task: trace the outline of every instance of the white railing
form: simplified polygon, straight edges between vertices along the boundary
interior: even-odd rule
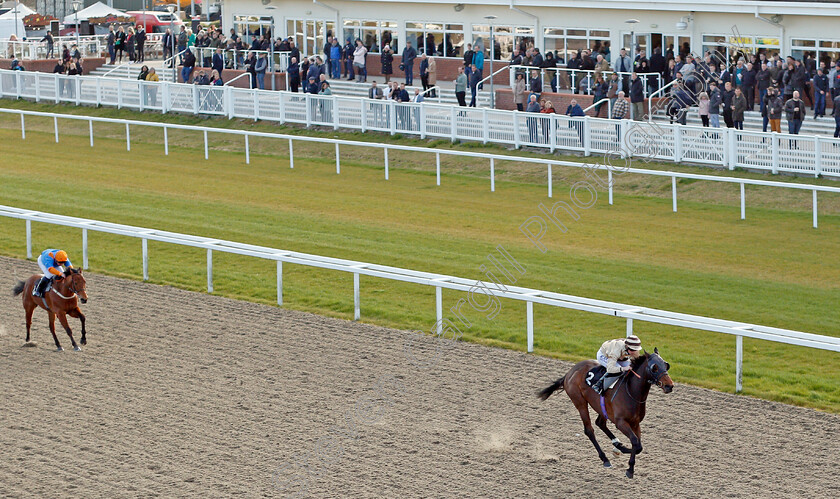
[[[793,172],[807,175],[840,177],[840,139],[820,136],[780,134],[741,130],[594,118],[464,107],[426,102],[421,105],[355,97],[325,96],[276,91],[226,87],[210,107],[200,106],[192,85],[167,82],[152,82],[85,76],[65,76],[47,73],[0,70],[0,96],[134,109],[222,115],[230,117],[360,130],[364,132],[369,130],[418,136],[501,144],[518,148],[523,146],[583,153],[587,156],[613,153],[621,143],[621,154],[649,159],[723,167],[731,170],[737,167],[773,172]],[[141,97],[145,85],[157,86],[155,102],[142,103]],[[67,78],[78,79],[71,85],[79,90],[69,93],[60,91]],[[338,112],[319,113],[323,109],[334,109]]]
[[[389,150],[395,150],[434,155],[436,159],[436,185],[440,185],[441,167],[441,156],[455,156],[490,160],[490,190],[495,193],[495,162],[500,161],[545,165],[547,169],[547,194],[549,198],[553,197],[553,167],[558,166],[584,169],[592,182],[608,189],[608,204],[613,205],[613,168],[602,164],[587,164],[549,159],[399,145],[291,135],[207,127],[63,114],[0,108],[0,113],[17,114],[20,118],[22,140],[26,138],[25,116],[53,118],[55,141],[59,142],[59,119],[82,121],[88,122],[90,146],[94,145],[93,122],[118,124],[125,126],[127,151],[131,149],[130,126],[162,128],[164,139],[164,154],[169,155],[168,129],[174,129],[202,132],[205,159],[209,159],[209,144],[208,133],[216,133],[242,136],[244,140],[244,157],[246,165],[250,163],[249,137],[259,137],[288,141],[290,168],[294,167],[294,141],[313,142],[335,146],[336,173],[340,174],[341,162],[340,145],[381,149],[384,154],[384,177],[389,180]],[[746,210],[745,185],[753,185],[812,191],[813,203],[813,227],[818,228],[817,192],[840,193],[839,187],[685,173],[627,167],[623,172],[647,175],[670,177],[672,186],[672,211],[677,213],[677,182],[678,178],[740,184],[740,218],[745,220]],[[199,108],[212,108],[231,87],[186,85],[191,90],[180,99]],[[310,113],[328,123],[336,118],[339,114],[332,105],[334,101],[300,96],[300,104]],[[411,122],[422,118],[424,106],[420,104],[411,104],[397,109],[398,113],[388,114],[390,108],[382,109],[379,117],[382,122],[403,120]],[[145,82],[138,80],[126,80],[143,91],[138,97],[140,107],[147,106],[156,98],[157,86],[144,86]],[[607,172],[606,181],[592,172]],[[365,105],[374,105],[378,101],[366,100]],[[74,90],[78,96],[78,86]]]
[[[267,60],[272,61],[267,68],[267,73],[276,72],[285,72],[289,64],[289,52],[282,52],[251,50],[222,49],[221,55],[224,61],[224,68],[239,70],[246,69],[245,59],[249,53],[254,53],[256,58],[265,53]],[[212,57],[216,52],[216,48],[210,47],[194,47],[196,59],[196,66],[210,67],[212,64]]]
[[[105,233],[141,239],[143,280],[149,280],[149,261],[148,240],[206,249],[206,275],[208,292],[214,292],[213,273],[213,252],[220,252],[248,256],[276,262],[276,293],[278,306],[283,304],[283,263],[334,270],[353,274],[354,321],[361,318],[360,279],[361,275],[434,287],[436,299],[436,321],[433,331],[443,335],[448,330],[454,333],[452,323],[443,316],[442,289],[473,293],[477,289],[475,280],[336,258],[327,257],[235,242],[40,212],[0,205],[0,216],[25,220],[27,258],[32,259],[31,223],[36,222],[82,229],[82,267],[88,269],[88,231]],[[504,290],[494,290],[493,295],[526,303],[527,351],[534,352],[533,303],[600,314],[626,319],[627,335],[632,334],[634,320],[734,335],[736,339],[736,391],[742,390],[743,337],[751,338],[830,351],[840,352],[840,338],[771,327],[672,312],[507,285]]]
[[[17,41],[4,40],[0,41],[0,55],[10,58],[14,57],[20,60],[29,60],[46,59],[48,54],[48,45],[46,41],[37,40]],[[107,52],[106,44],[102,35],[94,36],[80,36],[78,42],[78,48],[83,58],[92,57],[98,57]],[[77,44],[76,36],[65,36],[63,37],[54,37],[53,53],[49,59],[56,59],[61,57],[63,44],[72,50],[72,46]]]
[[[591,87],[595,82],[597,73],[601,74],[608,83],[608,76],[614,73],[629,82],[633,72],[619,72],[611,70],[602,71],[578,69],[570,69],[563,67],[542,68],[533,66],[515,65],[510,65],[510,85],[514,86],[516,74],[523,74],[530,87],[530,83],[532,79],[532,72],[538,72],[544,89],[548,84],[553,91],[566,90],[572,91],[576,90],[583,94],[589,95],[593,94]],[[647,96],[652,89],[647,88],[654,86],[649,83],[651,79],[656,80],[656,88],[662,88],[662,74],[655,73],[637,73],[643,84],[643,95]],[[578,87],[588,78],[590,83],[583,88]],[[625,88],[625,93],[629,96],[629,88]]]

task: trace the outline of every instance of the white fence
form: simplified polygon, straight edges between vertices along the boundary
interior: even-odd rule
[[[287,263],[353,273],[354,320],[359,320],[361,315],[360,292],[360,275],[435,287],[437,323],[433,329],[440,334],[445,332],[442,299],[442,289],[473,293],[477,286],[475,280],[303,253],[195,236],[39,212],[0,205],[0,216],[25,220],[26,232],[27,258],[32,258],[31,222],[38,222],[82,229],[82,254],[83,268],[88,269],[88,230],[141,239],[143,280],[149,280],[149,263],[148,240],[205,249],[207,253],[207,291],[213,293],[213,255],[214,251],[241,255],[276,261],[277,305],[283,305],[283,264]],[[625,318],[627,334],[632,334],[634,320],[736,335],[736,392],[742,389],[743,336],[752,338],[831,351],[840,352],[840,338],[678,313],[513,286],[509,286],[504,290],[493,290],[495,296],[526,302],[527,350],[533,352],[533,303]]]
[[[553,166],[580,168],[595,171],[607,172],[608,203],[613,205],[613,167],[600,164],[588,164],[548,159],[430,148],[411,146],[280,134],[242,130],[171,124],[155,122],[117,119],[0,108],[0,113],[20,115],[21,136],[25,141],[26,135],[25,116],[45,117],[53,119],[55,142],[59,142],[59,119],[82,121],[88,122],[90,147],[94,146],[94,122],[125,125],[127,151],[131,148],[130,128],[134,126],[161,128],[164,133],[164,154],[169,155],[168,129],[175,129],[202,132],[205,159],[209,159],[210,142],[207,133],[216,133],[242,136],[244,140],[244,157],[246,165],[250,163],[249,137],[261,137],[288,141],[290,168],[294,168],[294,141],[312,142],[332,145],[335,149],[336,174],[340,174],[341,160],[340,149],[342,145],[349,146],[382,149],[384,154],[384,177],[389,180],[389,150],[404,151],[434,155],[436,162],[436,184],[440,186],[441,156],[457,156],[489,160],[490,191],[495,192],[495,161],[506,161],[544,165],[547,169],[547,194],[549,198],[553,197]],[[670,177],[672,186],[672,211],[677,212],[677,178],[740,184],[740,218],[745,220],[746,212],[745,185],[753,185],[812,191],[813,200],[812,211],[814,228],[818,228],[818,192],[840,193],[840,187],[717,176],[635,168],[621,168],[628,173]],[[225,87],[191,87],[195,89],[223,92]],[[412,115],[407,114],[403,117],[407,119]],[[600,183],[593,179],[593,185]]]
[[[620,144],[622,151],[652,159],[734,168],[739,167],[773,172],[793,172],[817,176],[840,176],[840,139],[816,136],[779,134],[727,129],[591,118],[574,118],[563,115],[528,113],[427,103],[418,104],[350,97],[328,96],[227,87],[216,87],[83,76],[65,76],[46,73],[0,70],[0,96],[144,110],[215,115],[258,120],[376,131],[489,143],[581,152],[586,155],[614,153]]]
[[[49,54],[48,43],[39,39],[23,41],[0,40],[0,56],[20,59],[25,64],[25,60],[52,59],[57,59],[61,58],[63,46],[65,45],[69,48],[77,44],[77,38],[73,36],[60,36],[54,37],[53,54]],[[83,58],[108,57],[106,35],[91,35],[89,36],[80,36],[78,40],[78,48]],[[162,56],[162,45],[163,33],[147,33],[144,49],[145,53],[153,57]]]

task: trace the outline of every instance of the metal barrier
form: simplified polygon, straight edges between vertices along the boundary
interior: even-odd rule
[[[156,241],[206,250],[206,275],[208,292],[214,292],[213,273],[213,252],[220,252],[276,261],[277,305],[283,305],[283,264],[285,263],[352,273],[354,278],[354,321],[361,318],[360,279],[361,275],[434,287],[436,298],[436,323],[434,329],[443,332],[449,322],[443,316],[442,289],[472,293],[477,289],[477,281],[464,278],[315,255],[222,240],[40,212],[0,205],[0,217],[25,220],[27,257],[32,258],[31,223],[36,222],[82,229],[82,268],[88,269],[88,231],[107,233],[141,239],[143,280],[149,280],[149,260],[148,241]],[[743,337],[751,338],[830,351],[840,352],[840,338],[790,330],[653,309],[508,285],[504,290],[493,290],[497,297],[526,302],[527,351],[533,353],[533,303],[612,316],[625,319],[627,334],[632,334],[634,320],[734,335],[736,339],[736,391],[742,390]]]
[[[510,86],[514,85],[516,74],[524,74],[530,86],[532,78],[532,72],[539,72],[544,91],[546,85],[550,85],[552,91],[567,90],[587,95],[592,95],[591,86],[595,82],[596,74],[601,74],[606,82],[609,75],[616,73],[622,78],[629,82],[633,72],[619,72],[611,70],[598,71],[594,70],[570,69],[562,67],[550,68],[544,68],[520,65],[510,65]],[[649,92],[656,91],[648,88],[653,86],[651,80],[655,80],[657,89],[662,87],[662,75],[658,73],[637,73],[638,77],[645,83],[643,87],[643,94],[647,97]],[[625,88],[625,92],[629,97],[629,88]],[[590,83],[586,85],[587,77]]]
[[[227,87],[210,114],[222,114],[229,117],[323,126],[406,134],[414,136],[476,141],[519,147],[526,146],[545,149],[578,152],[587,156],[617,153],[652,160],[660,160],[722,167],[732,170],[738,167],[773,172],[793,172],[810,175],[840,177],[840,139],[818,136],[780,134],[660,123],[532,113],[481,108],[470,108],[427,102],[419,104],[351,97],[329,96]],[[0,70],[0,96],[16,98],[131,108],[141,110],[152,109],[167,112],[206,113],[208,109],[200,107],[195,99],[184,97],[194,95],[193,85],[167,82],[143,82],[139,87],[135,80]],[[144,85],[158,86],[157,102],[141,108],[139,95]],[[330,123],[317,114],[319,103],[329,101],[328,107],[339,110]],[[79,79],[71,87],[81,89],[72,93],[62,90],[68,79]],[[389,116],[385,123],[381,116]]]

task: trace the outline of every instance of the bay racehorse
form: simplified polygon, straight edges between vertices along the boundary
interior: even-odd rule
[[[652,385],[658,386],[667,394],[673,390],[674,384],[668,373],[670,365],[658,355],[658,348],[651,354],[646,353],[632,362],[630,371],[601,396],[585,382],[586,374],[599,363],[594,360],[580,361],[565,375],[537,394],[540,399],[545,400],[557,390],[565,390],[572,402],[578,410],[584,426],[584,432],[596,449],[605,467],[612,467],[610,462],[596,440],[590,417],[589,406],[597,412],[596,424],[612,441],[614,448],[613,453],[617,456],[623,453],[629,453],[630,457],[626,477],[633,478],[636,455],[642,452],[640,423],[644,419],[648,394]],[[613,422],[617,428],[629,438],[632,449],[627,449],[607,427],[607,420]]]
[[[22,299],[26,320],[26,342],[30,342],[30,332],[33,313],[36,308],[40,307],[46,310],[49,316],[49,326],[58,352],[63,351],[55,333],[55,318],[57,317],[70,338],[73,347],[76,352],[81,350],[74,339],[66,315],[80,319],[82,328],[81,345],[86,344],[85,318],[78,305],[79,299],[83,304],[87,302],[86,282],[81,270],[70,267],[63,276],[54,278],[50,291],[45,293],[43,297],[38,297],[31,295],[41,276],[40,274],[33,275],[25,281],[21,281],[13,288],[14,296],[23,293]]]

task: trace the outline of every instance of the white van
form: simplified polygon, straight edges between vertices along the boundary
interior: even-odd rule
[[[25,29],[21,16],[17,20],[17,31],[15,28],[15,21],[14,17],[8,17],[4,16],[0,16],[0,40],[7,40],[17,32],[17,37],[20,42],[26,35]]]

